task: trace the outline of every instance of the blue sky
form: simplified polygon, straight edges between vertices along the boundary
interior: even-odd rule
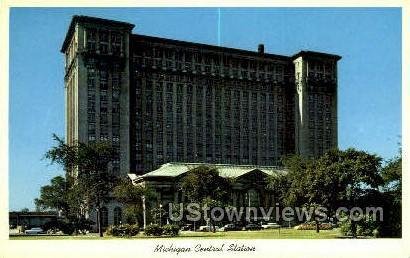
[[[311,50],[337,54],[343,57],[339,64],[338,114],[339,118],[339,147],[343,149],[351,147],[375,153],[386,159],[390,158],[397,154],[401,125],[401,8],[371,8],[363,9],[333,8],[307,9],[297,8],[229,9],[221,8],[220,39],[222,46],[252,50],[256,51],[258,43],[264,43],[266,52],[291,56],[301,50]],[[48,183],[51,178],[63,172],[60,167],[48,165],[48,161],[42,159],[43,155],[53,143],[51,136],[55,133],[64,137],[64,89],[63,85],[64,67],[63,56],[59,51],[72,16],[76,14],[93,16],[129,22],[135,24],[134,33],[218,45],[218,10],[214,8],[188,9],[161,8],[157,9],[135,8],[12,8],[10,12],[10,81],[9,152],[10,164],[9,177],[9,210],[19,210],[25,207],[34,209],[33,199],[38,197],[40,187]]]

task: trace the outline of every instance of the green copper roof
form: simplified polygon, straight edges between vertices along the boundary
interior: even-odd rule
[[[227,177],[234,178],[239,177],[254,170],[258,170],[266,174],[271,175],[275,175],[287,172],[282,168],[271,166],[240,165],[224,164],[218,164],[196,163],[166,163],[159,168],[151,172],[145,174],[139,177],[141,179],[147,179],[150,177],[176,177],[193,169],[200,166],[207,166],[212,167],[217,169],[222,177]]]

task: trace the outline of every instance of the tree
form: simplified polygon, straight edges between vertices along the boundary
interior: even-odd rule
[[[381,198],[384,200],[383,204],[384,212],[386,215],[383,222],[381,226],[380,232],[381,236],[396,237],[401,237],[402,235],[402,177],[402,158],[401,149],[400,147],[398,156],[397,156],[392,159],[388,160],[384,167],[382,168],[381,175],[383,179],[383,189]]]
[[[60,211],[64,214],[64,218],[54,221],[55,225],[61,226],[61,230],[66,233],[70,232],[70,234],[74,232],[78,233],[80,232],[84,232],[89,229],[93,222],[85,218],[85,212],[86,206],[85,201],[82,196],[82,192],[79,188],[79,184],[70,185],[66,179],[62,176],[57,176],[52,178],[49,185],[41,186],[40,193],[40,197],[35,199],[36,210],[51,210]]]
[[[401,203],[402,189],[402,160],[401,151],[398,156],[388,161],[381,171],[381,175],[383,180],[385,190],[394,193],[396,198],[395,199],[396,203]]]
[[[28,213],[29,211],[29,209],[25,207],[26,208],[22,208],[21,211],[23,213]]]
[[[304,205],[308,207],[318,207],[318,205],[325,207],[330,215],[339,207],[344,206],[351,208],[363,203],[362,200],[365,196],[378,188],[382,182],[380,174],[381,162],[381,158],[376,155],[369,154],[363,151],[359,151],[354,149],[348,149],[344,151],[338,150],[332,150],[326,153],[321,157],[315,160],[308,160],[298,157],[293,157],[285,162],[290,171],[289,176],[291,183],[290,188],[286,197],[288,204],[300,205]],[[356,233],[355,221],[350,221],[354,237]],[[315,216],[316,223],[318,232],[318,222]]]
[[[66,172],[66,178],[75,189],[76,194],[81,198],[88,209],[96,208],[97,216],[97,220],[98,230],[101,237],[103,236],[100,215],[100,210],[103,204],[108,201],[109,197],[108,195],[112,190],[116,180],[109,172],[108,166],[119,154],[106,142],[96,142],[84,143],[78,142],[71,145],[66,144],[64,141],[55,135],[52,136],[57,143],[57,145],[53,147],[45,154],[45,158],[49,159],[52,163],[56,163],[63,166]]]
[[[331,188],[340,198],[334,197],[335,202],[330,203],[336,208],[336,203],[339,203],[341,207],[344,203],[350,209],[354,207],[367,206],[371,205],[370,200],[364,203],[362,200],[377,190],[382,183],[382,179],[380,175],[381,163],[382,159],[376,155],[369,154],[363,151],[358,151],[354,149],[348,149],[345,151],[337,151],[336,154],[331,156],[330,160],[333,161],[327,168],[321,168],[326,172],[331,173],[335,173],[339,187],[335,189],[335,184],[331,184]],[[350,218],[352,235],[356,238],[357,232],[357,223]],[[327,165],[325,161],[330,159],[325,155],[322,159],[324,164]]]
[[[302,205],[306,203],[306,196],[304,195],[306,171],[313,165],[313,160],[302,157],[298,155],[290,155],[282,158],[282,163],[287,169],[288,173],[285,178],[283,177],[277,179],[271,180],[271,188],[280,182],[283,186],[281,187],[288,187],[288,189],[282,189],[280,196],[282,200],[284,205],[291,206],[297,206]]]
[[[199,203],[205,205],[211,209],[218,206],[220,207],[226,205],[229,198],[229,192],[231,188],[231,184],[230,180],[226,178],[220,177],[217,169],[215,168],[204,166],[200,166],[187,172],[181,181],[181,185],[188,199],[192,203]],[[215,228],[214,221],[210,217],[210,221],[213,227],[213,232],[215,232]]]
[[[49,209],[57,211],[63,211],[66,215],[69,210],[68,197],[67,199],[68,191],[68,187],[69,189],[68,183],[64,177],[60,176],[55,176],[57,177],[52,178],[49,185],[42,186],[40,190],[40,197],[34,200],[36,206],[38,210],[45,210]]]
[[[312,159],[304,158],[293,154],[292,156],[284,157],[282,161],[289,171],[287,176],[287,180],[278,178],[281,182],[281,190],[280,194],[282,202],[288,206],[301,207],[308,210],[314,210],[312,215],[316,224],[316,232],[319,232],[318,209],[321,207],[322,199],[324,192],[319,183],[315,178],[316,174],[315,169],[315,161]],[[278,185],[278,182],[272,182],[277,185]],[[288,189],[283,189],[284,187],[288,187]]]
[[[279,174],[275,175],[270,175],[265,178],[266,183],[265,190],[275,197],[271,204],[278,205],[276,204],[284,205],[286,202],[286,200],[290,186],[292,182],[289,179],[289,175],[287,174]],[[280,218],[275,218],[278,219]]]
[[[146,205],[150,203],[150,200],[154,199],[155,194],[150,188],[139,185],[133,185],[130,179],[122,179],[118,185],[114,187],[113,194],[117,200],[124,204],[125,206],[124,212],[126,217],[127,223],[138,223],[140,226],[143,219],[141,215],[143,210],[143,198],[145,198]]]

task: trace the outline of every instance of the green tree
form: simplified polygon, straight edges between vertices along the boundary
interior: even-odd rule
[[[385,190],[389,192],[394,193],[395,197],[395,202],[400,203],[401,203],[402,189],[402,160],[401,151],[398,156],[388,161],[381,171],[381,177],[382,175]]]
[[[292,182],[289,178],[289,174],[288,173],[286,174],[280,174],[269,176],[267,176],[265,180],[266,184],[265,188],[268,193],[274,198],[269,205],[271,205],[279,208],[281,206],[286,205],[287,200],[285,199],[287,198],[289,189]],[[278,220],[277,221],[281,218],[280,217],[276,218],[274,218]],[[277,205],[281,205],[278,207]]]
[[[383,223],[381,227],[381,235],[391,237],[402,237],[402,169],[402,158],[401,149],[400,147],[398,156],[395,157],[387,162],[383,168],[382,167],[381,175],[383,179],[383,190],[381,198],[383,199],[383,206],[385,217]]]
[[[370,194],[377,190],[382,183],[382,179],[380,175],[381,163],[382,159],[376,155],[369,154],[363,151],[358,151],[354,149],[349,149],[345,151],[338,151],[337,155],[333,155],[338,160],[333,162],[331,167],[326,170],[330,173],[333,172],[338,176],[341,187],[339,187],[336,191],[340,197],[337,201],[342,204],[346,204],[348,208],[372,205],[372,200],[368,200],[365,204],[362,200],[366,198]],[[357,229],[358,223],[350,218],[351,226],[351,230],[353,237],[357,237]]]
[[[275,201],[272,203],[285,203],[285,200],[287,196],[288,191],[290,187],[291,182],[289,178],[288,174],[279,174],[277,175],[271,176],[267,176],[266,181],[266,190],[270,192],[275,196]]]
[[[28,213],[29,211],[29,209],[27,208],[22,208],[21,211],[23,213]]]
[[[362,198],[369,193],[376,190],[383,183],[380,174],[381,162],[381,158],[375,155],[353,149],[348,149],[344,151],[338,150],[332,150],[326,153],[321,157],[315,160],[308,160],[298,157],[292,157],[284,162],[290,171],[289,176],[289,180],[291,180],[290,188],[285,199],[288,204],[310,206],[318,207],[318,205],[325,207],[330,215],[339,207],[344,206],[351,208],[357,206],[362,203]],[[353,237],[356,233],[356,225],[354,221],[351,222]],[[318,223],[316,215],[315,218],[318,232]]]
[[[309,159],[296,155],[290,155],[282,158],[282,163],[286,168],[288,172],[285,179],[284,177],[278,179],[282,181],[283,187],[282,185],[281,198],[284,205],[291,206],[297,206],[302,205],[306,203],[306,199],[305,192],[304,188],[306,183],[305,182],[306,171],[313,165],[313,160]],[[288,190],[284,189],[284,187],[288,187]],[[275,180],[271,183],[275,184]]]
[[[127,223],[137,223],[142,226],[143,215],[142,217],[143,207],[143,198],[145,198],[146,209],[148,209],[150,202],[155,198],[155,194],[151,188],[139,185],[133,185],[130,179],[122,179],[118,185],[114,187],[113,194],[116,199],[120,202],[124,204],[124,212],[126,217]]]
[[[63,166],[66,172],[66,176],[71,185],[74,185],[76,194],[82,199],[87,209],[95,209],[97,214],[97,220],[98,230],[101,237],[103,236],[102,226],[101,228],[100,210],[103,204],[108,201],[109,195],[115,185],[116,179],[109,173],[108,166],[114,160],[118,154],[107,142],[96,142],[84,143],[78,142],[71,145],[66,144],[64,141],[55,135],[53,135],[54,140],[56,141],[57,145],[53,147],[45,154],[45,158],[49,159],[51,163],[55,163]]]
[[[319,182],[316,180],[315,161],[311,159],[304,158],[293,154],[292,156],[284,157],[282,161],[288,170],[287,179],[288,180],[277,178],[283,183],[279,184],[281,190],[279,194],[283,203],[288,206],[300,207],[304,209],[310,210],[314,210],[312,215],[316,224],[316,232],[319,232],[318,209],[321,205],[325,192],[321,187]],[[284,189],[286,186],[288,189]]]
[[[48,209],[57,211],[61,211],[67,214],[69,210],[68,198],[67,198],[69,186],[66,180],[63,176],[57,176],[52,178],[49,185],[42,186],[40,190],[40,197],[34,200],[36,206],[38,210],[48,210]]]
[[[80,184],[76,184],[70,185],[63,176],[57,176],[52,178],[49,185],[41,186],[40,193],[40,197],[35,199],[36,209],[37,211],[46,210],[62,211],[64,218],[57,221],[58,225],[63,226],[62,231],[67,232],[76,233],[88,231],[93,222],[85,218],[86,204],[82,196],[82,191],[79,190]]]
[[[205,205],[211,209],[214,207],[221,207],[226,205],[230,197],[231,182],[229,179],[225,178],[219,176],[219,172],[216,168],[205,166],[200,166],[187,172],[185,176],[181,179],[181,186],[190,202]],[[210,220],[213,228],[213,232],[215,232],[215,226],[214,222],[211,217]]]

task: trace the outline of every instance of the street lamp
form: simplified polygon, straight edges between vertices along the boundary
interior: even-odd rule
[[[143,221],[144,231],[146,227],[146,208],[145,201],[145,197],[144,195],[140,198],[142,198],[143,214]]]
[[[160,211],[159,209],[160,215],[160,226],[162,226],[162,203],[160,203],[159,208],[160,206]]]

